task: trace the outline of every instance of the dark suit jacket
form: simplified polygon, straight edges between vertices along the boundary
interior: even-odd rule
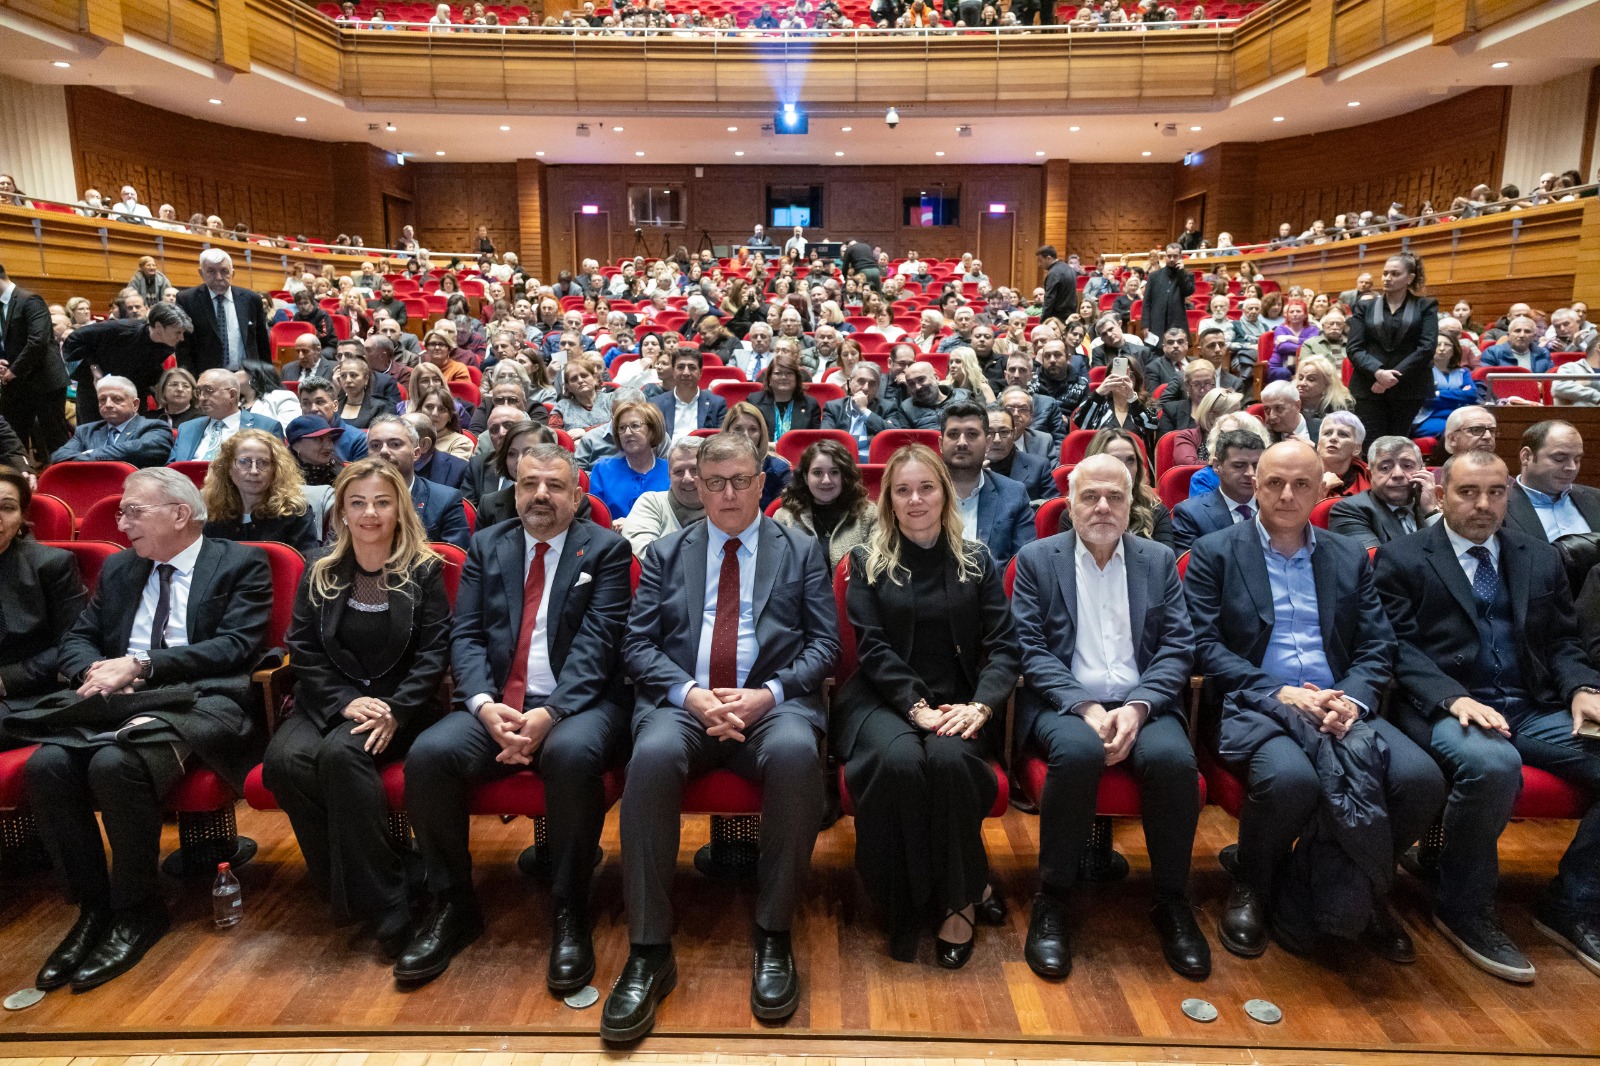
[[[1016,744],[1025,744],[1039,713],[1069,713],[1081,703],[1103,699],[1107,694],[1087,691],[1072,673],[1079,606],[1076,584],[1076,534],[1066,531],[1030,545],[1017,555],[1012,604],[1022,656],[1022,673],[1025,683],[1017,699]],[[1122,539],[1128,590],[1129,621],[1141,678],[1124,702],[1143,701],[1149,704],[1152,718],[1165,713],[1185,717],[1185,700],[1193,659],[1193,630],[1172,549],[1126,533]]]
[[[857,409],[849,396],[827,402],[822,409],[821,429],[834,429],[849,432]],[[873,409],[866,414],[866,431],[869,436],[874,436],[888,427],[888,423],[882,411],[881,404],[875,404]]]
[[[74,375],[78,388],[77,395],[84,398],[94,396],[95,368],[103,374],[127,377],[138,389],[142,399],[153,395],[153,389],[163,370],[163,361],[175,351],[171,346],[156,344],[151,340],[147,323],[138,319],[109,319],[75,328],[62,345],[62,354],[65,361],[78,364]]]
[[[1030,500],[1035,502],[1053,498],[1059,494],[1056,483],[1051,473],[1051,465],[1047,459],[1039,455],[1026,452],[1018,447],[1013,449],[1013,456],[1009,474],[1003,475],[1020,484]]]
[[[1015,480],[990,472],[985,472],[983,485],[979,492],[978,515],[978,538],[988,547],[996,565],[1003,568],[1023,546],[1035,540],[1037,536],[1033,513],[1025,487]]]
[[[0,358],[8,362],[10,371],[16,375],[16,380],[6,383],[5,388],[16,392],[42,396],[67,387],[68,376],[54,332],[48,307],[43,297],[16,285],[10,297],[3,337],[3,353]]]
[[[1340,500],[1332,506],[1329,518],[1329,527],[1335,532],[1351,538],[1365,548],[1374,548],[1408,535],[1404,527],[1386,503],[1374,498],[1370,489]],[[1425,528],[1425,523],[1412,505],[1412,514],[1419,532]]]
[[[225,349],[217,320],[213,295],[206,286],[201,285],[179,291],[176,303],[193,319],[194,329],[177,349],[178,364],[197,376],[204,371],[225,366]],[[259,298],[250,290],[234,286],[230,291],[241,336],[244,358],[274,363],[266,313]]]
[[[120,435],[115,444],[107,444],[111,429],[104,420],[80,424],[69,441],[56,450],[50,457],[51,463],[83,459],[95,461],[123,461],[142,468],[165,465],[168,461],[174,440],[172,432],[165,423],[135,415],[120,427]]]
[[[720,428],[727,411],[726,401],[709,390],[701,389],[697,398],[697,420],[695,428]],[[663,414],[665,432],[669,440],[674,433],[677,402],[676,394],[669,390],[649,399]]]
[[[830,567],[816,539],[763,516],[759,525],[753,609],[759,652],[746,680],[746,687],[757,688],[776,678],[782,686],[786,700],[768,713],[800,713],[820,732],[827,728],[822,686],[836,662],[840,649]],[[634,598],[624,643],[624,660],[636,686],[635,720],[667,702],[670,689],[695,679],[704,610],[708,533],[707,522],[699,522],[653,543],[642,557],[642,577]]]
[[[179,428],[176,440],[172,447],[168,463],[173,463],[195,459],[203,442],[204,435],[211,422],[209,417],[199,417],[183,423]],[[269,432],[283,440],[284,428],[275,420],[243,410],[240,414],[240,429],[258,429]],[[345,436],[349,436],[351,431],[347,430]]]
[[[1445,714],[1445,705],[1469,693],[1475,673],[1479,639],[1476,625],[1477,603],[1442,522],[1421,533],[1385,544],[1377,556],[1377,586],[1398,642],[1397,684],[1403,698],[1396,701],[1398,712],[1430,722]],[[1567,706],[1578,686],[1600,686],[1600,675],[1587,660],[1580,642],[1570,587],[1556,550],[1543,540],[1502,526],[1498,569],[1511,601],[1514,630],[1523,637],[1518,650],[1524,684],[1531,698],[1548,708]]]
[[[985,739],[997,743],[1004,734],[1004,710],[1017,682],[1021,661],[1011,609],[1005,597],[1001,571],[986,551],[980,551],[982,572],[978,580],[960,581],[955,553],[947,553],[944,571],[944,594],[935,602],[919,602],[910,581],[898,584],[885,577],[873,586],[866,578],[866,548],[858,547],[849,552],[850,582],[847,597],[847,614],[857,639],[858,669],[841,690],[835,704],[832,733],[839,758],[847,759],[852,755],[861,726],[874,711],[883,706],[902,716],[922,698],[937,707],[941,701],[912,664],[919,662],[914,639],[919,617],[943,617],[949,624],[964,688],[957,698],[985,703],[997,713],[984,727]]]
[[[1381,369],[1399,370],[1401,381],[1382,395],[1423,401],[1434,394],[1432,362],[1437,336],[1438,301],[1430,297],[1408,297],[1398,316],[1389,317],[1386,298],[1381,297],[1361,302],[1351,313],[1346,349],[1353,366],[1349,389],[1357,400],[1370,398],[1376,372]]]
[[[808,394],[803,394],[795,398],[793,415],[789,429],[821,429],[821,409],[817,401]],[[751,398],[750,402],[760,410],[766,422],[769,435],[776,440],[776,406],[773,398],[769,392],[764,389]]]
[[[1206,535],[1234,525],[1232,508],[1236,505],[1217,489],[1197,496],[1192,496],[1179,503],[1172,511],[1173,547],[1178,554],[1190,549],[1196,540]],[[1252,514],[1257,510],[1253,499],[1250,503]]]
[[[1506,525],[1532,537],[1548,541],[1547,533],[1525,491],[1514,476],[1508,489]],[[1570,490],[1572,501],[1581,515],[1589,524],[1592,531],[1600,531],[1600,489],[1575,483]]]
[[[439,685],[449,663],[451,612],[444,585],[442,563],[435,561],[420,566],[406,587],[389,592],[389,609],[380,615],[387,625],[387,637],[371,648],[353,649],[345,645],[338,632],[347,607],[347,592],[355,570],[351,555],[333,567],[341,591],[325,602],[311,597],[312,565],[308,565],[298,590],[285,642],[295,671],[295,712],[309,716],[324,734],[343,721],[342,712],[356,697],[377,697],[389,705],[400,732],[414,731],[427,717],[437,701]]]
[[[19,471],[27,472],[32,469],[31,459],[24,444],[6,419],[0,415],[0,464],[8,465]]]
[[[499,490],[501,478],[494,467],[492,453],[479,451],[467,463],[467,469],[461,484],[457,487],[469,501],[481,510],[481,504],[485,496]]]
[[[410,492],[412,499],[430,541],[450,543],[466,551],[471,535],[466,522],[462,493],[421,476],[413,476]]]
[[[460,490],[468,472],[469,462],[448,453],[440,452],[436,450],[425,460],[414,468],[416,474],[445,487]]]
[[[1197,541],[1192,548],[1184,585],[1196,638],[1196,666],[1217,696],[1246,690],[1272,695],[1283,683],[1260,670],[1275,623],[1269,577],[1256,523],[1245,521]],[[1317,529],[1312,561],[1324,650],[1336,686],[1365,707],[1376,710],[1391,671],[1394,634],[1377,593],[1365,550],[1340,535]]]
[[[558,719],[600,707],[622,711],[628,706],[628,686],[619,656],[630,597],[631,550],[624,538],[591,522],[573,520],[559,560],[545,562],[550,594],[547,631],[548,655],[558,686],[549,701],[549,712]],[[458,702],[485,693],[499,700],[509,675],[522,620],[526,549],[522,525],[514,522],[495,526],[474,536],[458,592],[450,658]]]
[[[1040,313],[1041,320],[1054,317],[1063,322],[1076,311],[1079,300],[1076,282],[1078,274],[1067,261],[1059,259],[1049,267],[1044,280],[1045,297]]]
[[[28,536],[20,535],[0,557],[0,627],[6,635],[0,642],[0,682],[5,688],[0,700],[11,702],[57,689],[58,647],[62,638],[77,620],[88,598],[73,554],[63,549],[45,546]]]

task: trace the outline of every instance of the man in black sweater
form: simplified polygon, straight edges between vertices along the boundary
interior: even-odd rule
[[[1036,253],[1039,264],[1046,271],[1044,282],[1045,297],[1040,314],[1041,322],[1053,317],[1063,322],[1077,310],[1077,273],[1070,264],[1058,258],[1054,245],[1040,246]]]

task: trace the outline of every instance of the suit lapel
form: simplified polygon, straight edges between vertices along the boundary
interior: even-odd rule
[[[1592,491],[1584,491],[1585,486],[1573,486],[1572,495],[1574,503],[1580,514],[1590,526],[1591,531],[1600,532],[1600,492]]]
[[[681,543],[680,560],[683,583],[679,593],[683,600],[683,618],[688,630],[691,654],[688,661],[691,669],[698,660],[699,647],[703,625],[708,543],[707,523],[703,521],[692,525]]]
[[[1477,617],[1476,601],[1441,521],[1430,532],[1425,547],[1436,573],[1470,620]]]
[[[1068,531],[1056,547],[1056,564],[1054,568],[1069,620],[1071,629],[1065,636],[1065,644],[1074,646],[1076,628],[1078,621],[1078,604],[1076,586],[1076,534]]]
[[[498,539],[496,546],[496,555],[500,577],[501,592],[507,600],[508,629],[514,644],[520,631],[523,600],[525,549],[525,540],[519,522]]]
[[[199,627],[199,613],[202,607],[211,597],[211,591],[216,579],[221,547],[209,539],[202,539],[202,546],[191,578],[185,623],[193,643],[193,636]]]
[[[764,518],[758,524],[758,549],[754,579],[753,602],[753,618],[758,627],[766,608],[775,578],[780,570],[783,556],[788,550],[787,539],[781,535],[775,522]]]
[[[1317,592],[1319,625],[1325,651],[1330,651],[1337,646],[1336,640],[1337,616],[1339,609],[1339,576],[1336,562],[1328,545],[1324,543],[1311,553],[1314,583]],[[1330,667],[1336,672],[1342,673],[1341,665],[1330,662]]]
[[[119,595],[114,605],[115,617],[106,619],[102,632],[120,634],[120,646],[114,649],[106,649],[120,654],[126,652],[131,639],[133,626],[144,591],[154,566],[151,560],[135,557],[128,574],[126,583],[119,591]]]
[[[1276,624],[1269,578],[1267,573],[1264,550],[1260,545],[1257,533],[1252,523],[1239,523],[1246,529],[1235,537],[1233,545],[1235,558],[1245,579],[1245,587],[1256,608],[1260,619],[1268,628]]]
[[[1143,636],[1148,605],[1146,599],[1150,583],[1147,576],[1150,565],[1146,552],[1138,538],[1125,533],[1123,537],[1124,554],[1126,562],[1125,575],[1128,586],[1128,596],[1130,631],[1135,653],[1143,669]]]
[[[589,543],[591,522],[586,521],[573,523],[569,528],[568,535],[554,573],[547,614],[547,641],[553,649],[559,626],[559,620],[565,617],[564,612],[566,597],[582,566],[582,558]]]
[[[1510,540],[1500,535],[1499,579],[1506,582],[1512,612],[1515,632],[1523,632],[1529,596],[1527,545],[1523,542]]]

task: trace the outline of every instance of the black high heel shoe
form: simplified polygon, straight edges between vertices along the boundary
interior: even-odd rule
[[[987,897],[975,905],[975,915],[978,921],[986,925],[997,927],[1005,925],[1008,911],[1006,902],[995,884],[989,883]]]
[[[971,957],[975,942],[975,927],[971,919],[959,910],[953,910],[946,913],[946,920],[953,916],[967,923],[973,934],[966,942],[960,943],[948,941],[941,937],[936,938],[936,959],[939,966],[949,969],[958,969],[963,967]]]

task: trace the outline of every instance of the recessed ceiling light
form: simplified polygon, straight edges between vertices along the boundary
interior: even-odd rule
[[[296,116],[295,121],[299,123],[304,123],[308,121],[307,116]]]
[[[1047,153],[1044,151],[1036,151],[1036,157],[1044,157]]]
[[[624,127],[620,126],[614,126],[613,129],[614,132],[624,132]]]
[[[841,132],[848,133],[853,131],[853,127],[849,126],[841,127]]]
[[[1491,64],[1492,69],[1503,69],[1508,68],[1511,64],[1507,61],[1498,61]],[[57,63],[58,66],[65,66],[66,64]]]
[[[509,132],[512,128],[508,125],[502,125],[498,128],[503,132]]]
[[[384,128],[386,132],[395,132],[397,128],[391,121],[390,123],[386,124]]]
[[[837,157],[842,157],[845,153],[842,151],[835,151],[834,154]]]
[[[935,154],[938,157],[944,157],[946,153],[943,151],[936,151]]]
[[[66,69],[70,68],[71,63],[64,61],[54,61],[53,66],[60,69]]]
[[[1285,121],[1285,116],[1274,116],[1271,120],[1275,123],[1280,123]]]
[[[1188,129],[1192,132],[1200,132],[1202,129],[1202,127],[1198,125],[1191,125]]]
[[[1349,101],[1346,107],[1355,108],[1360,106],[1360,101]]]
[[[1081,130],[1081,126],[1069,126],[1069,132],[1078,132]]]
[[[213,105],[222,105],[222,100],[215,98],[211,98],[208,102]]]
[[[1152,155],[1152,151],[1147,150],[1140,153],[1144,157],[1148,157]]]
[[[546,153],[543,151],[537,151],[534,153],[536,157],[543,157]]]
[[[643,157],[646,153],[643,151],[635,151],[636,157]]]
[[[741,150],[742,151],[735,151],[734,154],[737,157],[743,157],[745,154],[745,152]]]
[[[730,126],[726,128],[728,132],[732,133],[734,132],[738,132],[738,126]]]
[[[441,157],[445,156],[445,151],[441,150],[437,150],[434,155]]]

